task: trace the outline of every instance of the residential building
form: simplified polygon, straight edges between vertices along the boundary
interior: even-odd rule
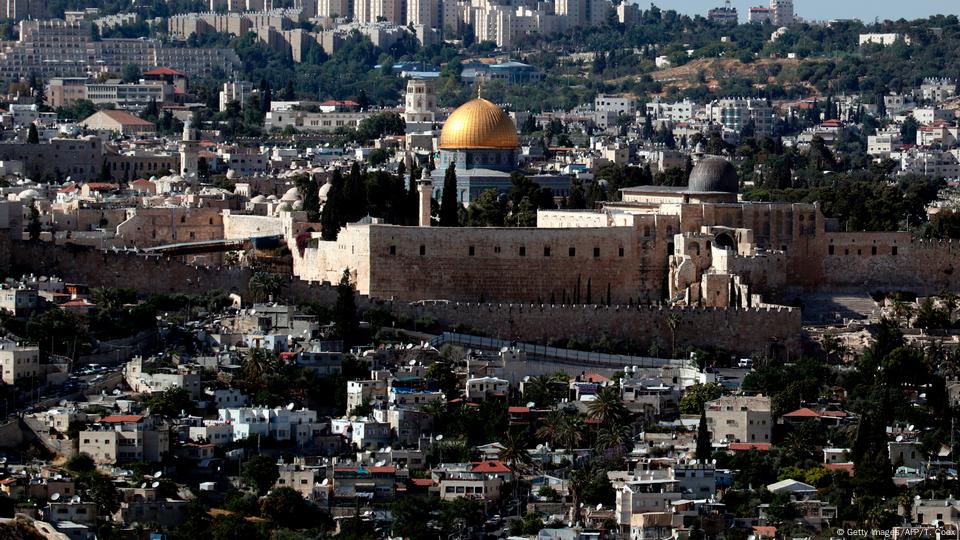
[[[474,401],[490,399],[506,399],[509,395],[510,382],[504,379],[493,377],[479,377],[477,378],[468,378],[466,381],[466,387],[465,396],[468,401]]]
[[[713,441],[724,443],[736,442],[751,443],[769,443],[772,439],[772,423],[771,402],[769,397],[757,396],[726,396],[706,403],[707,424]]]
[[[230,423],[233,427],[233,440],[237,441],[252,437],[269,437],[279,441],[293,440],[300,444],[304,444],[320,434],[325,425],[318,422],[316,411],[305,409],[295,410],[284,408],[240,407],[218,409],[218,420],[223,423]]]
[[[227,110],[227,106],[232,102],[235,102],[241,106],[246,103],[253,91],[253,84],[248,81],[231,81],[223,84],[223,88],[219,93],[219,109],[222,113]]]
[[[39,348],[35,346],[21,346],[15,342],[3,341],[0,345],[0,373],[3,384],[14,385],[25,380],[42,376],[39,360]]]
[[[333,487],[333,499],[352,502],[361,499],[372,501],[389,501],[394,499],[395,495],[397,470],[394,466],[378,466],[336,465],[333,469],[332,479]]]
[[[635,96],[625,95],[618,95],[598,94],[594,100],[594,109],[599,112],[613,112],[622,115],[633,116],[636,114],[639,100]]]
[[[113,104],[122,109],[142,109],[152,102],[161,104],[173,101],[174,87],[166,83],[156,82],[124,83],[118,80],[113,80],[102,83],[93,83],[85,85],[85,98],[97,105]]]
[[[794,9],[793,0],[770,0],[770,15],[771,21],[775,26],[782,27],[789,26],[794,23]]]
[[[155,131],[155,125],[151,122],[142,119],[124,111],[114,110],[101,110],[88,117],[79,124],[91,130],[101,132],[111,132],[117,135],[124,136],[141,136],[152,135]]]
[[[727,0],[724,6],[714,8],[708,11],[708,19],[715,22],[726,24],[737,24],[739,21],[737,10],[736,8],[731,6],[730,0]]]
[[[749,123],[753,124],[755,131],[758,135],[768,135],[772,133],[774,124],[773,109],[766,100],[751,98],[717,99],[706,106],[706,114],[709,119],[736,133],[740,133]]]
[[[331,420],[331,432],[344,438],[348,444],[353,444],[359,449],[373,449],[385,447],[390,443],[392,436],[392,430],[389,423],[381,422],[369,417],[352,417],[348,418],[336,418]]]
[[[161,461],[170,451],[169,427],[161,420],[153,416],[147,417],[139,415],[111,415],[103,418],[79,434],[79,452],[91,455],[96,463],[105,464],[140,461],[155,462]]]

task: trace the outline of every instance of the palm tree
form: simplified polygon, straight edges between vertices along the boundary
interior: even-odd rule
[[[561,409],[550,411],[543,424],[537,431],[537,437],[543,440],[547,440],[556,446],[566,449],[571,450],[577,447],[583,441],[583,432],[582,419],[580,415],[576,413],[569,413]]]
[[[241,378],[251,384],[259,384],[265,375],[273,371],[276,367],[274,360],[264,349],[258,348],[252,348],[249,351],[240,368],[240,374]]]
[[[596,449],[601,452],[613,449],[622,449],[626,447],[631,443],[632,431],[629,425],[620,423],[618,424],[608,424],[601,427],[598,432],[596,443]]]
[[[666,323],[671,335],[671,357],[676,358],[676,336],[677,330],[682,322],[682,318],[680,314],[675,312],[670,314],[667,318]]]
[[[548,407],[553,405],[555,401],[552,391],[551,384],[554,380],[546,375],[539,375],[528,379],[524,384],[523,396],[525,401],[534,403],[540,407]]]
[[[603,473],[602,469],[597,469],[593,463],[589,463],[584,466],[573,470],[568,480],[568,490],[572,499],[571,520],[576,527],[580,522],[582,496],[587,489],[595,480],[597,475]]]
[[[284,278],[281,274],[266,272],[256,272],[250,279],[248,285],[248,291],[254,299],[262,301],[277,295],[284,285]]]
[[[621,423],[627,419],[629,414],[620,397],[620,393],[617,387],[609,386],[600,389],[595,396],[595,399],[588,404],[588,411],[589,417],[602,425],[615,424]]]
[[[499,453],[500,460],[506,463],[514,473],[518,476],[528,469],[532,463],[532,459],[528,451],[525,438],[513,432],[508,432],[502,442],[504,449]]]

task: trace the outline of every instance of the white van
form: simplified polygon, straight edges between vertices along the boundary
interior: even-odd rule
[[[738,365],[739,368],[743,368],[752,369],[753,365],[753,360],[749,358],[743,358],[739,360]]]

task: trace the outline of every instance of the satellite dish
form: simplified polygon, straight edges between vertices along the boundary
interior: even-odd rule
[[[443,436],[444,435],[440,434],[435,437],[436,442],[437,441],[439,441],[443,440]]]
[[[82,501],[81,500],[80,496],[74,496],[71,500],[72,503],[74,504],[78,504]]]
[[[602,503],[598,503],[597,507],[596,505],[596,510],[598,511],[602,510],[603,506]]]
[[[907,427],[908,431],[914,431],[915,427],[913,424],[912,424]]]
[[[382,451],[386,453],[392,452],[392,447],[388,446]]]
[[[531,408],[535,407],[535,402],[528,402],[526,405],[527,408]]]
[[[59,500],[61,496],[60,493],[55,493],[51,495],[50,500],[53,501],[57,501]]]
[[[160,486],[160,482],[156,481],[154,481],[151,485],[152,488],[157,488]]]
[[[148,484],[146,482],[142,483],[141,488],[141,489],[145,489],[146,488]]]
[[[416,365],[416,360],[410,360],[408,363],[408,365],[412,366]]]
[[[159,471],[154,474],[154,478],[158,478],[162,477],[162,471]]]
[[[324,478],[320,484],[322,486],[326,486],[329,484],[329,480],[326,478]]]
[[[895,442],[901,442],[903,441],[903,437],[902,435],[898,435],[895,440],[897,441]]]
[[[291,411],[293,411],[295,407],[295,404],[291,402],[287,405],[286,410]]]
[[[380,467],[384,466],[387,463],[383,460],[382,460],[375,462],[375,466]]]

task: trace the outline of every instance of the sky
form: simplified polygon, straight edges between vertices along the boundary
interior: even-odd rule
[[[796,14],[808,20],[823,20],[847,18],[857,18],[869,23],[879,16],[880,20],[905,18],[909,20],[926,17],[936,14],[949,14],[960,15],[960,0],[793,0]],[[653,3],[662,9],[670,9],[691,15],[700,14],[705,16],[709,9],[724,5],[723,0],[653,0]],[[745,23],[748,7],[769,4],[768,0],[732,0],[731,5],[737,8],[741,21]],[[649,6],[652,0],[632,0],[645,9]]]

